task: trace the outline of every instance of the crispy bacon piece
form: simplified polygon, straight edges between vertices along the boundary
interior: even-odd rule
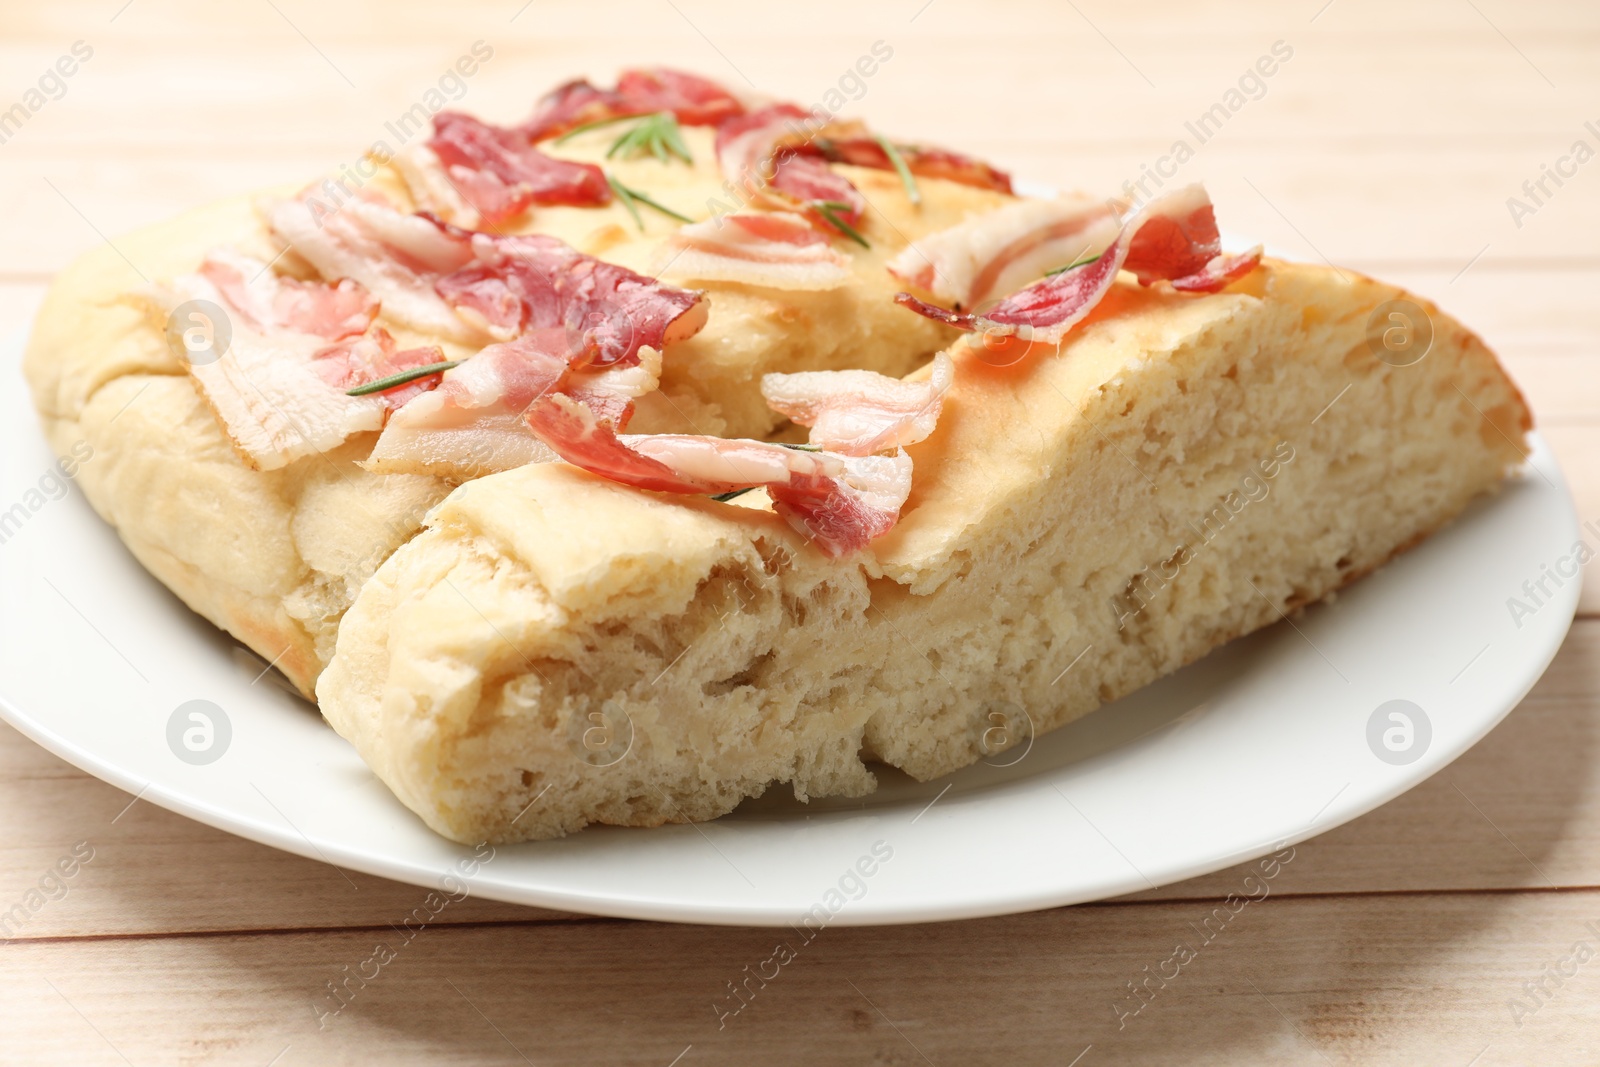
[[[822,160],[806,155],[780,154],[769,188],[803,209],[820,224],[842,233],[859,225],[867,207],[865,199],[848,179],[836,173]]]
[[[713,126],[745,111],[744,104],[720,85],[699,76],[666,68],[657,67],[624,71],[619,78],[616,94],[633,113],[651,113],[670,110],[681,124]]]
[[[582,351],[582,362],[598,367],[637,362],[639,349],[646,346],[656,349],[693,335],[703,327],[707,314],[702,292],[674,288],[620,266],[586,256],[555,238],[542,235],[515,235],[498,239],[481,234],[472,236],[473,262],[437,280],[435,289],[448,303],[484,324],[491,336],[511,338],[529,329],[563,328],[569,332],[571,346]]]
[[[344,392],[414,368],[434,365],[445,361],[445,355],[438,346],[424,346],[398,351],[394,337],[381,327],[376,327],[366,334],[344,340],[314,353],[312,368],[325,382]],[[394,412],[413,398],[438,386],[440,375],[431,375],[370,395]]]
[[[866,202],[854,185],[829,167],[826,161],[809,146],[816,123],[814,117],[795,105],[780,102],[732,118],[718,125],[715,144],[719,165],[724,175],[753,198],[776,201],[779,205],[801,211],[832,232],[845,232],[838,222],[854,229],[864,215]]]
[[[1057,343],[1100,302],[1122,268],[1131,272],[1146,287],[1164,279],[1183,292],[1215,292],[1252,270],[1260,261],[1260,246],[1240,255],[1223,256],[1211,201],[1198,183],[1157,198],[1129,220],[1111,246],[1096,260],[1045,278],[1014,293],[984,314],[961,313],[928,304],[907,293],[898,294],[896,302],[922,315],[968,331],[980,330],[997,335],[1021,334],[1029,342]]]
[[[928,377],[916,381],[897,379],[866,370],[821,371],[767,374],[762,378],[761,390],[768,406],[800,425],[810,427],[809,443],[832,452],[860,456],[896,449],[921,441],[933,431],[954,378],[954,363],[942,352],[935,357]]]
[[[365,465],[379,473],[420,473],[461,480],[558,457],[532,434],[521,414],[536,399],[559,390],[577,398],[619,426],[625,426],[632,413],[632,400],[658,388],[660,354],[644,348],[636,365],[612,367],[600,372],[573,372],[570,361],[580,353],[569,346],[570,335],[563,329],[532,330],[516,340],[487,347],[444,375],[438,389],[405,405],[389,420]]]
[[[796,105],[779,102],[729,118],[717,126],[714,145],[720,168],[725,177],[751,192],[759,192],[772,176],[776,156],[780,149],[805,144],[809,139],[813,117]]]
[[[830,290],[846,284],[851,276],[849,258],[834,250],[826,236],[814,229],[806,218],[791,212],[738,212],[680,227],[664,244],[660,256],[663,271],[682,278],[704,281],[724,281],[784,290]]]
[[[326,350],[362,344],[357,327],[370,320],[370,296],[353,282],[330,285],[279,278],[264,263],[224,249],[211,254],[196,273],[175,278],[170,288],[156,288],[150,295],[169,314],[189,301],[203,300],[217,305],[227,318],[221,324],[203,310],[187,309],[177,328],[201,330],[211,343],[191,348],[185,336],[186,370],[241,457],[256,470],[275,470],[301,458],[337,447],[353,434],[380,429],[389,407],[377,396],[350,397],[324,374],[317,356]]]
[[[219,290],[239,319],[258,332],[285,330],[336,340],[365,333],[378,313],[379,303],[367,289],[352,279],[342,279],[331,285],[320,282],[304,282],[272,273],[264,264],[227,249],[212,250],[200,267],[200,274]]]
[[[762,442],[682,435],[618,435],[612,423],[569,395],[555,392],[532,403],[526,417],[535,434],[568,462],[611,480],[643,489],[680,494],[710,495],[764,486],[773,498],[775,511],[828,555],[838,557],[858,550],[893,527],[911,486],[911,461],[906,455],[856,457],[797,450]]]
[[[1115,202],[1102,202],[1083,194],[1055,199],[1024,199],[1005,205],[914,241],[889,262],[887,270],[902,282],[930,292],[939,299],[970,310],[994,297],[1012,293],[1054,268],[1065,267],[1106,250],[1121,230]]]
[[[463,113],[446,111],[434,116],[434,136],[427,142],[452,184],[478,213],[482,222],[493,225],[520,214],[532,205],[602,206],[613,197],[603,171],[593,164],[556,159],[537,150],[525,132],[493,126]]]
[[[1259,264],[1263,251],[1261,245],[1243,253],[1221,254],[1214,257],[1201,269],[1189,275],[1171,281],[1172,286],[1179,291],[1208,293],[1218,291],[1253,271]]]
[[[895,144],[896,148],[911,174],[1012,194],[1012,181],[1009,175],[983,162],[950,150],[929,146]],[[837,138],[819,135],[813,143],[815,150],[829,161],[876,169],[895,170],[892,160],[877,139],[869,136],[849,136]]]
[[[533,143],[554,137],[582,125],[611,118],[671,111],[683,125],[715,125],[744,111],[743,103],[716,83],[698,76],[665,68],[624,70],[614,90],[603,90],[582,79],[563,84],[539,101],[534,114],[520,129]]]
[[[600,90],[585,79],[577,79],[560,85],[537,102],[533,116],[519,128],[534,143],[556,136],[582,125],[625,113],[615,111],[615,93]]]
[[[438,276],[464,267],[473,257],[470,235],[450,230],[420,215],[403,215],[386,204],[355,198],[336,210],[323,207],[320,202],[295,199],[276,202],[268,211],[271,228],[327,279],[353,279],[381,299],[384,314],[408,326],[452,341],[482,343],[482,333],[465,322],[432,286]]]
[[[389,161],[403,178],[416,213],[424,213],[461,227],[474,228],[482,224],[482,218],[477,208],[470,203],[450,177],[438,156],[426,143],[414,142],[401,147]]]
[[[282,201],[270,211],[273,228],[328,278],[353,278],[382,297],[384,311],[405,324],[446,339],[468,343],[510,339],[529,329],[564,327],[594,366],[636,362],[641,346],[657,348],[693,335],[706,323],[704,293],[668,287],[648,277],[583,254],[555,238],[541,235],[493,236],[461,229],[427,215],[404,215],[385,205],[356,200],[319,220],[302,201]]]

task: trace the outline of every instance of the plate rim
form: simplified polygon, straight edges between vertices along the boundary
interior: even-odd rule
[[[1576,614],[1581,582],[1561,586],[1554,627],[1539,654],[1519,661],[1520,672],[1495,712],[1475,719],[1471,730],[1453,744],[1430,750],[1418,763],[1426,772],[1399,774],[1381,788],[1368,789],[1340,805],[1338,796],[1307,826],[1280,839],[1217,853],[1177,867],[1161,868],[1154,883],[1132,865],[1124,878],[1103,879],[1096,888],[1049,886],[1001,887],[930,902],[911,901],[885,907],[868,900],[832,915],[828,925],[853,926],[896,925],[1000,916],[1102,900],[1160,887],[1221,870],[1317,836],[1381,807],[1439,772],[1483,739],[1527,696],[1561,650]],[[0,692],[0,719],[65,762],[138,798],[222,831],[303,857],[411,885],[435,887],[441,872],[415,857],[403,858],[324,839],[320,845],[291,825],[285,826],[174,791],[72,741]],[[616,891],[585,891],[504,881],[491,874],[462,879],[472,896],[584,915],[723,926],[791,927],[797,917],[786,905],[725,899],[691,902]],[[1581,536],[1580,521],[1569,484],[1547,440],[1535,429],[1527,435],[1532,451],[1518,473],[1541,472],[1559,496],[1566,531]],[[144,570],[117,536],[128,565]],[[22,349],[26,330],[4,347]],[[1124,745],[1084,762],[1103,758],[1129,747]],[[1043,771],[1040,780],[1061,772]],[[463,847],[446,841],[447,850]]]

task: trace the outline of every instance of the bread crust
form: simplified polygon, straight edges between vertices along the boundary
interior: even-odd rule
[[[714,817],[781,781],[802,797],[870,791],[874,760],[928,780],[1021,742],[1020,721],[1031,735],[1053,729],[1355,580],[1439,528],[1524,458],[1530,415],[1482,341],[1423,300],[1435,340],[1425,360],[1404,369],[1379,362],[1366,340],[1368,316],[1402,291],[1347,272],[1272,262],[1225,292],[1199,298],[1122,284],[1059,353],[1000,368],[963,353],[936,434],[914,447],[915,485],[899,526],[859,556],[831,562],[763,509],[639,493],[558,465],[508,472],[459,489],[434,512],[428,529],[381,567],[346,618],[336,659],[318,688],[325,714],[398,796],[438,832],[462,842],[552,837],[594,822],[641,826]]]

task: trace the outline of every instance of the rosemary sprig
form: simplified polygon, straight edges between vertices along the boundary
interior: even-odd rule
[[[637,124],[617,138],[606,153],[606,158],[633,158],[647,152],[663,163],[667,163],[673,155],[692,165],[693,159],[673,112],[659,112],[642,118]]]
[[[628,211],[641,231],[645,230],[643,221],[635,203],[641,203],[665,215],[685,223],[690,223],[694,220],[660,203],[643,193],[627,186],[614,177],[608,174],[607,181],[618,199]]]
[[[850,205],[835,201],[816,201],[812,204],[821,215],[835,228],[865,248],[871,247],[865,238],[853,227],[842,219],[838,213],[851,211]]]
[[[873,134],[874,138],[883,150],[901,179],[910,203],[915,206],[920,206],[921,202],[920,191],[914,177],[897,147],[882,134]]]
[[[1053,276],[1094,262],[1101,258],[1104,253],[1100,253],[1077,261],[1068,265],[1048,270],[1045,274],[1046,277]]]
[[[693,158],[675,114],[669,111],[655,113],[615,116],[580,125],[555,138],[552,143],[560,144],[581,133],[623,122],[636,123],[613,142],[606,153],[606,158],[631,158],[648,153],[665,164],[674,155],[687,164],[693,165]]]
[[[626,115],[614,116],[582,124],[571,129],[553,139],[552,144],[561,144],[578,135],[594,129],[629,121],[637,120],[644,116],[637,114],[628,114]]]
[[[362,396],[386,391],[419,379],[442,373],[457,366],[462,361],[446,361],[438,363],[411,368],[346,391],[348,396]]]

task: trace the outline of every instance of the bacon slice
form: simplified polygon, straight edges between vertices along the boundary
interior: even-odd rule
[[[895,144],[896,149],[912,174],[1012,194],[1012,181],[1010,175],[983,162],[950,150],[928,146]],[[889,155],[876,138],[868,136],[831,137],[824,134],[813,141],[814,149],[829,161],[882,170],[895,169]]]
[[[673,288],[648,277],[580,253],[558,239],[541,235],[494,236],[464,230],[426,215],[404,215],[387,205],[355,200],[320,220],[303,201],[281,201],[270,210],[273,229],[328,278],[351,277],[382,297],[384,311],[407,326],[462,344],[511,339],[529,329],[564,328],[594,366],[636,362],[641,347],[657,348],[691,336],[704,326],[708,312],[702,292]]]
[[[715,144],[719,165],[724,175],[750,197],[804,213],[818,226],[835,233],[847,233],[859,224],[867,207],[865,199],[848,179],[833,171],[811,142],[817,122],[814,117],[794,104],[778,103],[733,117],[718,125]]]
[[[414,142],[404,146],[392,156],[390,162],[403,178],[416,211],[437,217],[449,223],[469,229],[478,227],[482,221],[480,214],[450,179],[441,160],[426,143]]]
[[[738,212],[684,226],[666,241],[658,258],[661,273],[692,280],[730,282],[783,290],[831,290],[847,284],[851,276],[849,258],[832,249],[830,242],[803,217],[791,212]]]
[[[904,283],[928,291],[941,300],[972,310],[991,298],[1012,293],[1053,269],[1102,253],[1115,240],[1121,229],[1115,202],[1098,201],[1084,194],[1056,199],[1023,199],[968,219],[952,227],[921,238],[904,248],[888,265],[889,272]]]
[[[559,391],[573,396],[622,427],[632,415],[632,400],[658,388],[661,358],[653,349],[642,349],[638,363],[589,373],[572,373],[568,333],[556,329],[532,331],[511,342],[491,345],[444,375],[438,389],[406,404],[389,421],[364,466],[377,472],[430,474],[459,481],[559,457],[536,438],[521,414],[535,399]]]
[[[769,188],[803,209],[820,224],[842,234],[858,226],[865,215],[866,199],[848,179],[833,171],[826,162],[808,155],[780,154]]]
[[[583,352],[583,362],[599,367],[636,362],[641,347],[660,348],[698,333],[708,316],[703,292],[677,289],[625,268],[584,255],[554,237],[524,234],[495,239],[481,234],[472,236],[473,262],[437,280],[435,289],[447,301],[479,323],[494,337],[507,339],[530,329],[563,328],[569,332],[571,346]]]
[[[379,303],[362,285],[348,278],[331,285],[318,282],[305,282],[272,273],[265,264],[227,249],[217,249],[210,252],[200,267],[200,274],[219,291],[238,318],[251,328],[261,333],[284,330],[335,340],[364,333],[378,313]]]
[[[530,205],[600,206],[610,202],[612,194],[602,169],[592,164],[556,159],[535,149],[525,132],[493,126],[464,113],[445,111],[433,116],[434,134],[428,144],[450,181],[486,224],[494,225],[523,213]]]
[[[445,339],[466,343],[482,343],[482,331],[466,323],[434,289],[435,278],[465,266],[474,257],[469,234],[449,230],[421,215],[403,215],[387,205],[362,199],[352,200],[334,212],[295,198],[272,204],[267,214],[273,231],[328,279],[353,279],[380,298],[384,313],[400,323]]]
[[[858,550],[893,527],[911,486],[911,461],[906,455],[856,457],[797,450],[762,442],[682,435],[618,435],[612,423],[570,396],[555,392],[530,405],[526,417],[534,432],[568,462],[614,481],[644,489],[671,493],[709,495],[765,486],[773,499],[775,511],[828,555],[838,557]]]
[[[769,406],[797,423],[811,428],[808,443],[832,452],[860,456],[896,449],[921,441],[933,431],[954,378],[954,363],[946,353],[935,355],[928,378],[915,381],[896,379],[866,370],[822,371],[766,374],[760,389]]]
[[[1164,279],[1183,292],[1215,292],[1255,268],[1261,257],[1260,246],[1240,255],[1223,256],[1211,201],[1198,183],[1156,199],[1128,221],[1110,247],[1094,261],[1045,278],[1014,293],[983,314],[961,313],[928,304],[907,293],[898,294],[896,302],[922,315],[968,331],[981,330],[998,336],[1017,335],[1033,343],[1058,343],[1070,329],[1090,313],[1114,283],[1118,270],[1127,269],[1146,287]]]
[[[394,338],[383,327],[376,327],[365,335],[347,339],[314,353],[312,367],[322,379],[343,393],[407,370],[445,362],[445,355],[438,346],[424,346],[398,351]],[[391,411],[397,410],[413,398],[437,387],[441,376],[431,375],[370,395]]]
[[[558,135],[585,124],[609,118],[671,111],[683,125],[715,125],[744,111],[743,103],[719,85],[701,77],[664,68],[624,70],[614,90],[601,90],[585,80],[575,80],[558,87],[539,102],[533,115],[520,129],[534,143]]]
[[[776,156],[780,149],[804,144],[809,139],[808,124],[814,120],[807,112],[794,104],[778,103],[729,118],[717,125],[714,146],[720,168],[724,176],[752,194],[760,193],[773,175]]]
[[[599,89],[583,78],[559,85],[538,102],[533,116],[520,127],[532,142],[536,143],[582,125],[607,118],[620,113],[614,110],[616,94]]]
[[[619,77],[616,94],[634,114],[671,111],[681,124],[714,126],[727,119],[745,111],[743,102],[716,83],[696,75],[661,67],[626,70]]]
[[[1171,280],[1170,284],[1179,291],[1207,293],[1219,291],[1234,281],[1247,275],[1258,266],[1264,250],[1259,245],[1243,253],[1219,254],[1208,261],[1205,266],[1189,275]]]
[[[567,360],[539,334],[530,334],[511,342],[488,346],[444,375],[438,388],[407,403],[391,417],[364,465],[378,473],[421,473],[464,480],[556,457],[530,433],[520,414],[535,398],[556,387],[566,372]],[[556,343],[564,346],[564,334]]]
[[[354,283],[328,286],[276,278],[263,262],[224,250],[211,254],[196,273],[176,278],[170,288],[154,290],[152,296],[169,313],[188,301],[203,300],[217,305],[227,317],[226,324],[195,321],[179,326],[207,326],[218,343],[216,353],[195,354],[185,361],[189,374],[237,451],[254,470],[276,470],[298,459],[337,447],[355,433],[378,430],[389,408],[379,396],[350,397],[319,368],[319,354],[329,350],[331,337],[344,337],[333,348],[354,344],[349,331],[367,316],[368,296]]]

